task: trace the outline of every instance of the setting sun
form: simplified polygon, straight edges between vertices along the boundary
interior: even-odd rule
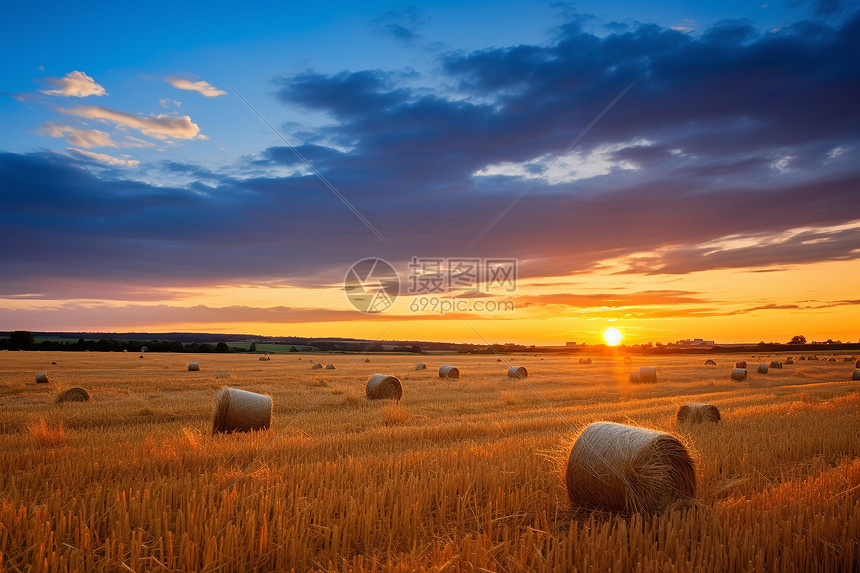
[[[610,327],[605,330],[603,334],[604,339],[609,346],[614,346],[618,345],[621,341],[623,337],[622,333],[616,328]]]

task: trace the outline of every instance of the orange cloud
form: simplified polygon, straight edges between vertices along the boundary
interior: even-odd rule
[[[192,82],[192,81],[174,76],[170,76],[164,79],[174,87],[182,90],[195,91],[206,97],[215,97],[226,94],[226,92],[215,87],[205,81]]]
[[[38,90],[45,94],[58,96],[75,97],[101,96],[106,94],[105,88],[94,81],[95,80],[83,72],[74,71],[67,74],[62,78],[57,78],[49,77],[44,80],[55,89]]]
[[[156,139],[164,140],[172,138],[177,139],[208,139],[200,133],[199,126],[191,121],[190,116],[170,116],[162,114],[154,117],[143,117],[98,106],[77,106],[67,110],[63,109],[58,110],[65,114],[84,118],[110,121],[120,126],[128,127],[139,130],[143,134]]]

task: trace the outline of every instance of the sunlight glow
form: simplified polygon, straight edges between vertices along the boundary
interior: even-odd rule
[[[603,333],[604,339],[609,346],[617,346],[621,341],[623,337],[622,333],[616,328],[611,327],[606,329]]]

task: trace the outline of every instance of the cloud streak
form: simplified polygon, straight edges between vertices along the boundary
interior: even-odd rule
[[[132,159],[117,157],[106,154],[87,151],[75,148],[68,148],[68,150],[90,160],[107,165],[129,167],[140,165],[140,161]]]

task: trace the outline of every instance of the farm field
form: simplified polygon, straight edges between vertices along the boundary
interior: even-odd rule
[[[492,356],[368,356],[286,354],[264,362],[254,355],[0,352],[0,571],[507,571],[860,571],[860,382],[851,382],[852,362],[803,361],[757,375],[755,365],[785,356],[720,355],[622,359],[621,355],[592,356],[593,364],[578,364],[579,356],[505,355],[511,364],[528,368],[527,382],[506,377],[507,365]],[[577,432],[594,421],[610,421],[667,431],[682,438],[696,460],[697,498],[656,515],[619,515],[572,508],[565,489],[563,469]],[[213,402],[223,385],[270,395],[274,403],[272,429],[244,434],[212,435]],[[365,398],[365,383],[374,372],[401,378],[405,394],[399,404]],[[674,414],[686,402],[706,402],[718,406],[723,419],[717,424],[679,425]],[[657,384],[630,384],[627,372],[643,365],[657,365]],[[91,402],[56,404],[58,393],[73,386],[87,389]],[[750,376],[743,382],[730,381],[730,370],[739,359],[748,360]],[[460,380],[439,380],[436,370],[444,363],[460,367]],[[334,363],[336,370],[311,370],[310,360]],[[34,384],[37,371],[48,371],[50,384]],[[199,361],[200,372],[187,372],[188,361]],[[413,370],[419,360],[427,362],[427,371]]]

